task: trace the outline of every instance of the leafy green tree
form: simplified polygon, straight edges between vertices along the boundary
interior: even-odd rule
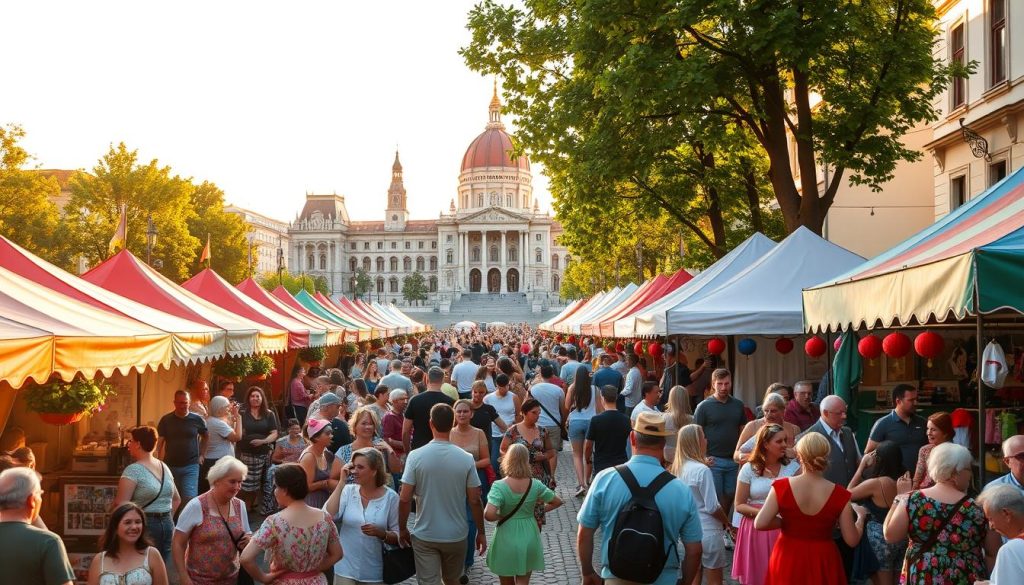
[[[353,292],[354,298],[361,298],[371,291],[372,285],[372,281],[366,270],[361,267],[356,270]]]
[[[137,150],[129,150],[124,143],[119,143],[100,159],[91,174],[81,173],[70,182],[71,197],[65,209],[65,232],[73,243],[75,252],[84,256],[92,266],[108,257],[108,245],[117,227],[122,206],[127,208],[127,249],[145,260],[147,244],[147,221],[151,216],[158,235],[151,255],[163,264],[159,271],[173,280],[182,281],[190,276],[202,244],[189,231],[189,222],[196,214],[192,204],[193,185],[187,180],[172,174],[169,167],[161,167],[155,158],[146,164],[139,164]],[[71,270],[74,258],[65,258],[65,267]]]
[[[280,280],[277,272],[267,272],[257,278],[258,283],[268,290],[272,291],[280,284],[293,295],[304,289],[311,294],[318,292],[327,295],[332,294],[329,284],[324,276],[316,276],[304,274],[296,275],[287,271],[282,271]]]
[[[23,129],[16,125],[0,126],[0,235],[4,236],[33,253],[52,261],[58,222],[58,209],[50,197],[59,193],[59,187],[55,179],[24,168],[30,159],[29,154],[18,144],[25,136]]]
[[[422,274],[418,270],[404,279],[402,287],[402,294],[404,299],[408,302],[412,303],[425,301],[428,297],[428,290],[426,282]]]
[[[936,119],[935,98],[958,70],[933,57],[935,11],[931,0],[878,0],[870,3],[841,0],[765,0],[757,3],[728,0],[657,0],[641,3],[581,3],[550,0],[524,0],[522,9],[486,0],[468,14],[473,41],[461,51],[472,69],[502,76],[523,146],[552,172],[552,191],[558,198],[569,195],[574,205],[585,199],[593,178],[606,176],[598,186],[606,195],[595,197],[599,209],[611,196],[634,197],[641,206],[660,205],[717,256],[724,252],[732,225],[726,209],[744,198],[751,230],[763,219],[756,215],[769,211],[762,201],[751,201],[766,175],[787,232],[802,225],[818,232],[842,179],[880,189],[900,160],[913,160],[921,155],[904,147],[899,138],[918,122]],[[689,188],[685,185],[701,176],[675,157],[698,160],[705,171],[725,171],[737,193],[716,193],[724,183],[713,175]],[[819,194],[816,170],[829,164],[831,180],[827,189]],[[702,220],[686,213],[695,206],[706,214]]]
[[[249,276],[248,227],[239,215],[230,213],[224,211],[224,192],[213,183],[204,182],[194,187],[191,194],[191,205],[196,213],[187,221],[190,234],[199,241],[194,255],[199,258],[209,233],[211,244],[211,258],[210,267],[229,282],[236,284]],[[196,263],[191,268],[193,275],[206,267]],[[254,249],[254,266],[256,261]]]

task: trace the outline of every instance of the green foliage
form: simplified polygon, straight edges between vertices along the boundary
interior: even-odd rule
[[[70,414],[94,411],[105,403],[108,398],[116,394],[116,390],[108,383],[79,377],[70,382],[57,381],[36,386],[28,390],[26,396],[26,403],[31,410],[41,413]]]
[[[18,144],[25,136],[23,129],[16,125],[0,126],[0,235],[4,236],[33,253],[50,260],[55,259],[52,253],[58,222],[58,209],[49,197],[59,193],[59,186],[55,179],[24,168],[30,159],[29,154]]]
[[[266,354],[259,354],[251,357],[249,370],[246,375],[270,375],[276,366],[273,358]]]
[[[298,355],[301,360],[307,363],[316,361],[319,362],[326,358],[326,348],[322,347],[308,347],[300,350]]]
[[[222,377],[236,380],[244,377],[251,372],[253,365],[253,357],[249,356],[237,356],[224,358],[216,362],[213,368],[213,372]]]
[[[331,291],[326,279],[322,276],[315,276],[303,274],[297,275],[291,273],[287,271],[282,271],[280,280],[277,272],[270,272],[262,274],[257,280],[266,290],[274,290],[277,286],[281,285],[293,295],[304,289],[311,294],[318,292],[327,295],[331,295]]]
[[[352,355],[358,352],[358,347],[356,343],[352,342],[347,342],[343,344],[342,343],[341,352],[344,355]]]
[[[361,298],[369,292],[370,292],[372,285],[372,281],[367,271],[361,267],[356,270],[353,292],[354,298]]]
[[[211,244],[211,256],[210,267],[225,279],[233,284],[240,282],[249,276],[248,253],[248,227],[239,215],[224,211],[224,192],[211,182],[203,182],[191,191],[191,206],[196,212],[187,222],[189,232],[198,242],[194,252],[195,258],[199,259],[209,233]],[[194,275],[206,267],[195,263],[191,264],[191,270]],[[254,264],[257,252],[253,250]]]
[[[418,270],[404,279],[402,287],[402,294],[404,299],[410,303],[420,301],[425,301],[428,297],[428,290],[425,278]]]

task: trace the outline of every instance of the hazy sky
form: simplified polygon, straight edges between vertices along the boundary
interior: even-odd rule
[[[180,175],[214,182],[226,192],[227,201],[284,220],[291,220],[301,208],[306,192],[343,194],[352,219],[382,219],[396,144],[400,150],[412,218],[435,218],[455,194],[462,155],[473,138],[484,130],[493,81],[469,70],[456,51],[470,41],[465,19],[475,0],[414,1],[410,0],[251,2],[213,0],[162,2],[65,1],[33,0],[0,4],[0,54],[5,54],[5,83],[0,95],[0,124],[18,123],[28,133],[23,144],[40,168],[91,169],[112,143],[123,141],[146,162],[154,157]],[[546,181],[534,163],[534,190],[543,209],[551,206]]]

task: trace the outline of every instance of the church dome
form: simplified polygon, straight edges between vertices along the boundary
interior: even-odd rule
[[[505,131],[504,126],[500,119],[502,107],[495,91],[489,109],[489,121],[484,132],[477,136],[469,146],[464,155],[461,167],[462,172],[475,168],[492,167],[503,167],[529,171],[529,161],[525,155],[520,156],[513,160],[511,154],[515,147],[512,139]]]

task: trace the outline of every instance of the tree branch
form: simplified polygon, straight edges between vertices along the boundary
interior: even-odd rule
[[[681,213],[654,189],[639,177],[634,174],[629,178],[633,183],[643,189],[661,204],[663,208],[667,211],[681,223],[695,234],[717,256],[721,256],[721,250],[704,232],[698,225]]]

